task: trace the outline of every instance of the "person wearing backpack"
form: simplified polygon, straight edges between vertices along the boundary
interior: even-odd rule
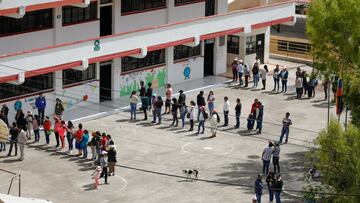
[[[252,71],[253,75],[253,78],[254,86],[252,86],[256,88],[258,86],[259,76],[259,64],[260,63],[256,62],[253,67]]]
[[[217,126],[220,121],[220,118],[218,114],[215,110],[213,110],[211,118],[210,117],[211,130],[212,136],[211,134],[210,138],[216,137],[217,130]]]
[[[197,134],[200,134],[200,129],[202,126],[202,130],[201,134],[204,134],[205,124],[206,119],[208,118],[208,114],[205,111],[205,106],[202,106],[198,109],[200,109],[199,115],[199,119],[198,130]]]

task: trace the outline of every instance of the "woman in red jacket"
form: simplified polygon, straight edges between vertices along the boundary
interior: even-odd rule
[[[50,140],[51,128],[51,122],[49,117],[47,115],[43,124],[45,135],[47,145],[48,143],[49,145]]]
[[[75,144],[76,149],[78,149],[78,156],[81,156],[82,154],[82,149],[80,144],[83,136],[84,134],[84,130],[82,129],[83,127],[81,123],[78,126],[79,129],[76,131],[75,136],[76,141]]]
[[[61,127],[61,119],[59,118],[55,115],[53,117],[55,123],[54,124],[54,130],[56,141],[56,146],[54,147],[58,148],[60,144],[59,141],[59,131]]]
[[[65,121],[61,121],[61,124],[59,130],[58,128],[58,133],[60,138],[61,144],[61,148],[64,149],[65,145],[65,139],[66,125]]]

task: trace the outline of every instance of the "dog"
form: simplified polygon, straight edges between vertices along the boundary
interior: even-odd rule
[[[186,180],[192,179],[191,178],[191,176],[194,176],[194,180],[195,178],[197,181],[199,173],[198,170],[194,169],[192,170],[182,170],[183,174],[187,175],[186,176]]]

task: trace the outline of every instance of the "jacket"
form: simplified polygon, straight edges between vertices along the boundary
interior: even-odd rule
[[[35,104],[36,108],[41,109],[45,109],[46,105],[46,101],[45,97],[38,97],[35,102]]]
[[[108,152],[107,157],[108,155],[108,160],[106,161],[111,162],[117,162],[116,155],[116,151],[113,147],[113,149],[110,149]]]
[[[45,131],[50,131],[51,129],[51,121],[49,120],[45,120],[43,126]]]
[[[64,111],[64,107],[62,103],[60,102],[58,103],[56,103],[55,108],[55,114],[58,115],[62,115],[63,111]]]
[[[262,180],[258,178],[257,178],[255,182],[255,193],[258,194],[262,194],[263,187]]]
[[[11,129],[10,127],[9,133],[11,137],[10,138],[11,141],[17,141],[18,137],[18,133],[19,133],[17,129],[17,128],[12,127]]]
[[[282,80],[287,80],[288,78],[288,71],[286,70],[281,70],[280,74],[279,74]]]
[[[24,130],[21,130],[18,135],[18,139],[17,140],[19,144],[25,145],[28,139],[26,136],[26,134]]]
[[[82,149],[86,147],[87,147],[88,142],[89,138],[89,134],[84,134],[84,135],[81,140],[80,144],[80,148]]]
[[[205,99],[202,95],[198,94],[200,95],[197,95],[197,104],[200,108],[200,106],[205,106],[205,104],[206,106]]]

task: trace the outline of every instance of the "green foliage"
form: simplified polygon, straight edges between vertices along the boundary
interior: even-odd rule
[[[339,202],[356,203],[360,202],[360,129],[351,125],[346,132],[337,121],[332,120],[328,129],[321,132],[319,136],[315,141],[316,147],[314,151],[309,152],[313,162],[321,172],[321,181],[322,185],[327,185],[334,189],[336,193],[349,194],[358,194],[359,196],[346,196],[342,195],[326,196],[322,197],[322,201],[331,200],[334,202]],[[315,198],[310,191],[315,191],[312,187],[307,195],[308,199]]]

